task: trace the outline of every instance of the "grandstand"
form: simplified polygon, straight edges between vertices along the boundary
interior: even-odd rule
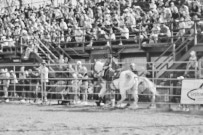
[[[91,0],[77,2],[71,1],[64,1],[64,4],[55,4],[51,3],[38,7],[33,7],[34,0],[28,6],[27,3],[21,8],[12,11],[5,9],[1,15],[0,24],[0,35],[1,39],[0,46],[0,61],[1,65],[8,63],[15,63],[19,64],[32,63],[41,63],[44,59],[47,63],[54,64],[59,64],[59,60],[60,54],[67,58],[72,64],[79,60],[85,63],[91,63],[96,59],[106,59],[108,53],[112,53],[121,63],[127,63],[123,68],[128,68],[130,63],[143,63],[141,69],[146,69],[151,72],[153,70],[155,71],[154,76],[149,76],[156,78],[169,78],[172,73],[175,78],[184,74],[184,70],[187,65],[180,63],[189,60],[191,51],[196,51],[199,60],[203,53],[202,40],[202,34],[203,23],[201,19],[202,15],[202,9],[201,2],[197,0],[181,0],[177,1],[171,0],[124,0],[120,1],[104,0],[91,1]],[[174,72],[175,69],[181,69],[181,72]],[[156,82],[161,84],[161,81]],[[89,70],[92,68],[88,66]]]

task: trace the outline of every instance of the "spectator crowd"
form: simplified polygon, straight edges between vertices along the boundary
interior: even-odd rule
[[[55,43],[57,44],[62,42],[69,43],[73,42],[76,47],[84,42],[88,42],[87,46],[91,47],[95,41],[106,41],[106,46],[110,46],[112,41],[118,40],[119,41],[118,45],[123,45],[124,41],[132,39],[135,43],[142,42],[142,44],[163,42],[167,42],[173,36],[172,33],[176,31],[176,35],[184,41],[185,40],[183,36],[186,32],[186,29],[191,29],[189,33],[192,34],[194,33],[191,28],[193,25],[195,20],[201,19],[202,11],[202,4],[197,0],[70,0],[62,5],[55,7],[52,5],[46,5],[38,8],[28,5],[19,9],[15,8],[13,12],[6,12],[0,15],[0,52],[2,52],[5,46],[11,47],[20,45],[24,45],[27,47],[25,51],[25,59],[29,58],[29,54],[33,51],[37,52],[36,48],[38,44],[33,40],[35,36],[45,42]],[[2,81],[5,99],[8,95],[9,83],[19,83],[24,85],[19,88],[22,91],[30,89],[36,91],[36,95],[40,81],[36,79],[31,80],[30,82],[26,82],[26,78],[37,78],[44,73],[41,68],[35,69],[36,71],[29,69],[26,72],[23,66],[20,71],[19,75],[16,76],[14,72],[7,69],[2,69],[0,78],[6,78]],[[88,79],[87,68],[83,66],[81,62],[77,62],[77,66],[78,74],[70,74],[71,78],[83,78]],[[61,56],[58,61],[60,69],[75,72],[75,68],[70,64],[66,67],[61,65],[68,63],[68,57],[64,58]],[[92,91],[92,83],[88,84],[86,80],[80,82],[83,86],[80,92],[84,93],[88,88],[91,93]],[[30,83],[35,86],[28,88],[24,86],[25,83]],[[19,92],[21,97],[25,97],[25,92]],[[79,83],[74,80],[70,82],[72,85]],[[47,80],[42,84],[46,87]],[[188,69],[194,64],[192,64],[187,67]],[[54,70],[50,68],[46,69],[43,70]],[[83,99],[88,98],[83,95]],[[13,78],[11,82],[9,78]],[[46,92],[44,96],[46,97]]]
[[[4,46],[13,46],[19,42],[19,34],[22,38],[22,43],[28,47],[27,53],[35,50],[34,44],[32,40],[33,36],[36,36],[45,41],[57,43],[62,42],[68,43],[71,42],[77,43],[74,46],[80,45],[80,43],[87,42],[90,47],[95,40],[102,40],[107,42],[106,45],[109,46],[111,41],[118,40],[120,45],[124,45],[122,41],[133,39],[136,44],[140,38],[142,43],[157,43],[158,41],[165,42],[172,36],[171,32],[175,29],[178,30],[177,36],[184,36],[185,30],[191,28],[194,22],[193,21],[201,17],[202,13],[202,4],[197,0],[74,0],[69,0],[62,5],[56,7],[52,5],[45,5],[37,8],[27,5],[20,8],[14,8],[13,12],[11,11],[2,13],[0,19],[0,37],[1,41],[0,52]],[[172,30],[171,25],[173,21],[173,28]]]

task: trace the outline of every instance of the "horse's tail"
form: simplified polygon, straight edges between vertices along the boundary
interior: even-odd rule
[[[158,96],[159,94],[157,91],[156,86],[152,81],[145,77],[139,77],[139,82],[146,82],[144,83],[148,86],[146,86],[153,94]]]

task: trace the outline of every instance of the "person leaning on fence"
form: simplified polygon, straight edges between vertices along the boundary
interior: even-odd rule
[[[16,93],[21,97],[22,97],[21,102],[25,102],[25,85],[26,75],[25,68],[23,65],[20,69],[19,76],[19,87],[18,85],[17,90],[20,92]]]
[[[12,93],[13,93],[13,95],[11,94],[11,96],[17,97],[16,96],[16,94],[15,87],[18,82],[16,75],[12,69],[10,72],[10,76],[11,82],[10,80],[11,86],[9,88],[10,91],[14,91],[10,93]]]
[[[6,78],[5,82],[5,86],[4,87],[6,88],[4,88],[6,92],[8,98],[8,91],[10,84],[10,74],[7,68],[5,68],[5,80]]]
[[[39,71],[41,79],[41,90],[42,94],[41,92],[42,96],[43,102],[47,102],[47,94],[46,90],[47,84],[49,81],[48,76],[49,70],[46,66],[46,63],[43,59],[43,63],[42,61],[40,68],[39,66]]]
[[[34,97],[34,102],[36,102],[38,98],[39,84],[39,79],[38,81],[39,76],[39,72],[34,70],[35,71],[31,70],[29,72],[29,78],[31,79],[30,82],[30,93],[31,91],[34,95],[35,96],[31,95],[31,97]]]
[[[1,72],[1,78],[5,80],[2,80],[3,89],[5,101],[8,102],[10,101],[6,98],[8,98],[8,88],[10,84],[10,79],[9,81],[10,75],[7,70],[6,72],[6,70],[7,69],[2,69]]]
[[[88,75],[87,68],[85,67],[83,67],[82,80],[81,91],[80,91],[82,96],[82,100],[84,101],[87,100],[87,93],[88,86],[88,82],[87,78],[88,80]]]

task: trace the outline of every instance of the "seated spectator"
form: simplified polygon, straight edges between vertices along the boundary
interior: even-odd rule
[[[171,2],[170,4],[170,8],[172,15],[173,20],[175,20],[179,18],[179,14],[178,9],[175,5],[174,2]]]
[[[140,35],[138,38],[138,39],[136,38],[138,37],[135,37],[135,41],[136,39],[137,41],[139,39],[142,44],[145,44],[149,42],[147,30],[148,29],[148,25],[144,25],[146,26],[141,26],[141,30]]]
[[[1,36],[0,45],[0,52],[3,52],[3,48],[6,46],[8,46],[8,42],[6,41],[6,37],[4,35],[2,38]]]
[[[98,35],[98,40],[106,40],[107,33],[103,30],[101,26],[99,26],[98,29],[98,33],[97,37]]]
[[[119,27],[116,28],[120,31],[121,35],[120,37],[120,41],[119,45],[123,45],[122,39],[129,39],[129,30],[126,26],[125,24],[122,25]]]
[[[185,17],[189,15],[189,9],[187,5],[183,4],[180,8],[179,11],[181,16]]]
[[[169,27],[162,23],[160,27],[160,31],[159,35],[160,39],[161,42],[165,42],[168,41],[171,36],[171,32],[169,28]]]
[[[82,28],[77,26],[77,24],[75,24],[74,27],[74,36],[77,43],[81,43],[85,41],[85,34],[84,36],[85,32]],[[78,44],[77,45],[78,47]]]
[[[190,9],[190,16],[193,17],[195,15],[200,16],[201,14],[201,10],[199,4],[198,6],[198,2],[192,2],[192,5]]]
[[[180,20],[178,30],[179,28],[179,31],[176,36],[178,36],[178,40],[180,38],[182,38],[182,42],[184,42],[185,26],[186,28],[185,23],[185,21],[183,17],[181,17]]]
[[[160,30],[159,24],[153,24],[152,32],[150,36],[150,39],[149,43],[157,43],[158,39],[158,37]]]
[[[25,51],[23,59],[28,60],[30,56],[30,53],[35,51],[35,44],[34,46],[33,42],[29,42],[28,46]]]
[[[14,47],[15,46],[15,42],[10,36],[7,38],[8,44],[9,47]]]
[[[64,31],[68,29],[66,22],[65,23],[63,18],[62,18],[60,23],[60,27],[62,31]]]

